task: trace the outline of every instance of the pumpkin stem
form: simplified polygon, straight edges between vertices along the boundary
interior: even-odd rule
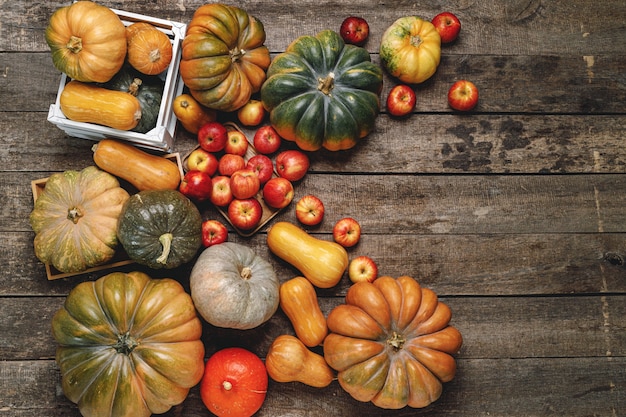
[[[334,83],[335,73],[331,72],[324,78],[318,78],[318,83],[317,88],[323,93],[329,96],[331,92],[334,87]]]
[[[138,95],[141,84],[142,84],[142,80],[138,78],[134,78],[132,82],[128,87],[128,91],[131,95],[136,96]]]
[[[243,280],[249,280],[252,276],[252,269],[249,267],[245,267],[241,270],[240,275]]]
[[[118,340],[112,347],[119,353],[127,355],[131,353],[138,344],[138,342],[127,332],[118,336]]]
[[[418,35],[413,35],[411,36],[410,37],[410,45],[415,48],[419,48],[419,46],[423,43],[423,39]]]
[[[66,45],[66,48],[71,52],[76,54],[82,51],[82,38],[78,37],[72,35],[68,41]]]
[[[174,236],[170,233],[164,233],[159,237],[159,241],[162,245],[163,249],[162,253],[156,260],[157,263],[165,264],[169,255],[171,248],[171,244]]]
[[[405,339],[402,335],[394,331],[391,337],[387,340],[387,344],[391,346],[392,346],[395,351],[402,349],[403,346],[406,340]]]
[[[68,209],[67,219],[72,221],[75,224],[77,224],[79,220],[83,215],[82,211],[77,207],[73,207]]]
[[[229,54],[232,62],[234,63],[238,61],[245,55],[246,51],[244,49],[240,49],[236,47],[229,51]]]

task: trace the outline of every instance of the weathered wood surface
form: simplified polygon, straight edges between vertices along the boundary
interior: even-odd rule
[[[626,4],[622,1],[482,1],[428,2],[359,0],[350,2],[246,0],[236,3],[265,23],[268,47],[276,55],[298,36],[330,28],[337,30],[344,17],[358,13],[369,21],[372,35],[366,46],[378,64],[377,49],[383,30],[398,17],[414,14],[429,18],[446,9],[457,13],[464,25],[458,42],[443,48],[442,62],[433,79],[417,87],[418,104],[412,117],[397,120],[381,113],[373,133],[352,151],[336,153],[320,152],[311,155],[311,172],[296,188],[296,197],[309,193],[319,195],[327,206],[327,220],[309,232],[329,240],[333,222],[346,215],[357,217],[363,226],[363,241],[349,255],[366,254],[374,258],[385,275],[410,274],[437,293],[453,310],[453,324],[462,331],[465,343],[457,356],[459,371],[438,402],[422,410],[384,410],[352,400],[335,382],[322,391],[296,383],[271,383],[267,400],[258,416],[346,416],[622,416],[626,399],[626,149],[623,145],[626,127]],[[63,396],[50,327],[50,319],[76,283],[101,277],[106,271],[55,281],[46,281],[44,267],[34,256],[28,216],[32,207],[30,181],[67,169],[79,169],[91,163],[91,142],[68,137],[45,119],[58,90],[59,73],[53,68],[43,34],[50,13],[68,3],[23,1],[2,3],[0,14],[0,176],[1,214],[0,335],[0,416],[79,416],[78,409]],[[209,354],[224,346],[244,346],[263,357],[273,337],[293,330],[280,311],[268,323],[251,331],[232,331],[206,326],[203,338]],[[115,8],[187,23],[202,1],[101,1]],[[457,78],[469,78],[480,87],[481,101],[475,112],[466,116],[452,113],[444,100],[448,88]],[[231,233],[229,239],[248,245],[271,262],[282,281],[297,275],[298,271],[271,255],[265,243],[265,229],[250,239]],[[195,387],[183,405],[173,408],[166,416],[208,416]],[[346,276],[336,288],[318,291],[325,314],[342,301],[349,284]],[[172,271],[147,272],[154,276],[174,276],[187,287],[188,265]],[[179,132],[175,151],[186,153],[195,145],[193,136]],[[383,98],[397,81],[385,75]],[[203,206],[203,216],[220,218],[214,208]],[[296,222],[292,209],[280,215],[281,220]]]

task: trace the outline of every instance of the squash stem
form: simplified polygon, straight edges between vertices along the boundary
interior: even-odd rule
[[[241,269],[240,275],[242,279],[247,281],[248,280],[252,277],[252,269],[249,267],[245,267]]]
[[[330,95],[330,94],[334,87],[334,83],[335,73],[331,72],[324,78],[318,78],[318,83],[317,87],[319,91],[320,91],[326,95]]]
[[[127,332],[118,336],[118,340],[112,347],[119,353],[127,355],[131,353],[138,344],[136,340]]]
[[[156,263],[166,264],[169,254],[171,250],[171,244],[174,236],[170,233],[166,233],[159,236],[159,241],[163,248],[162,254],[156,259]]]
[[[415,48],[419,48],[423,41],[420,35],[412,35],[410,38],[410,45]]]
[[[246,52],[244,49],[240,49],[236,47],[229,51],[229,54],[232,62],[234,63],[238,61],[244,56]]]
[[[132,95],[136,97],[138,95],[140,87],[142,84],[142,80],[139,78],[134,78],[132,82],[129,86],[128,88],[128,92]]]
[[[68,41],[66,45],[66,48],[71,52],[75,54],[77,54],[81,52],[82,48],[82,38],[78,37],[72,35]]]
[[[83,215],[82,211],[77,207],[73,207],[68,209],[67,219],[71,221],[73,222],[71,223],[77,224],[79,220]]]
[[[388,344],[393,347],[395,351],[401,350],[406,340],[405,339],[402,335],[394,331],[391,336],[387,341],[387,345]]]

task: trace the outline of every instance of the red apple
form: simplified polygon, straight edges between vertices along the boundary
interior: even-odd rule
[[[272,177],[274,168],[272,161],[267,155],[257,154],[248,159],[246,166],[246,169],[251,169],[256,173],[259,178],[261,184],[264,184]]]
[[[241,155],[231,154],[224,154],[219,160],[218,167],[218,171],[220,175],[231,176],[235,172],[239,170],[244,169],[246,165],[246,161]]]
[[[440,36],[442,43],[450,43],[457,39],[459,33],[461,29],[461,24],[459,19],[453,14],[449,12],[442,12],[434,17],[431,22],[435,27]]]
[[[372,283],[378,276],[378,268],[376,264],[370,257],[366,256],[358,256],[349,262],[348,272],[350,280],[354,283],[363,281]]]
[[[223,150],[228,139],[228,132],[225,126],[218,122],[210,122],[203,125],[198,132],[197,139],[198,137],[198,142],[201,148],[209,152],[217,152]]]
[[[245,135],[240,131],[236,130],[228,131],[228,139],[226,143],[224,148],[224,152],[230,154],[234,154],[242,156],[246,154],[249,144],[249,143]]]
[[[305,225],[312,226],[316,225],[322,222],[325,212],[325,208],[322,201],[317,197],[313,195],[305,195],[297,201],[295,211],[297,220]]]
[[[217,170],[218,164],[218,160],[216,156],[212,153],[205,150],[201,148],[196,148],[191,152],[187,158],[187,167],[189,171],[195,170],[205,172],[210,176],[213,176]]]
[[[260,191],[260,182],[258,177],[254,171],[246,169],[242,169],[234,172],[230,177],[231,189],[234,197],[238,199],[244,199],[253,197]]]
[[[279,153],[276,157],[276,168],[278,175],[293,182],[297,181],[303,178],[308,171],[310,164],[308,156],[304,153],[298,150],[287,150]]]
[[[207,247],[225,242],[228,237],[228,230],[224,224],[216,220],[204,220],[201,227],[202,233],[202,242],[204,247]]]
[[[347,218],[343,218],[336,223],[333,228],[333,237],[336,242],[345,247],[351,247],[355,245],[359,242],[361,233],[361,228],[359,223],[354,219],[350,217],[345,217]]]
[[[401,117],[410,114],[414,109],[416,102],[416,95],[413,89],[409,86],[405,84],[400,84],[393,87],[390,91],[386,101],[387,110],[392,116]]]
[[[451,108],[458,111],[470,111],[476,106],[479,96],[478,88],[471,82],[466,80],[459,80],[454,83],[448,92],[448,102]]]
[[[266,125],[257,129],[253,138],[253,144],[257,151],[262,154],[271,154],[275,152],[279,149],[281,142],[281,138],[276,131],[271,125]]]
[[[263,199],[267,205],[273,208],[280,209],[285,207],[290,204],[294,196],[294,190],[292,182],[282,177],[274,177],[267,181],[267,182],[263,187]]]
[[[369,26],[366,20],[360,17],[350,16],[343,21],[340,27],[340,34],[344,41],[349,44],[353,44],[359,46],[363,45],[366,41],[369,35]]]
[[[230,177],[226,176],[219,175],[212,178],[212,183],[213,185],[210,200],[214,205],[221,207],[226,207],[234,198],[231,188],[230,183]]]
[[[190,199],[199,202],[210,199],[212,190],[212,178],[205,172],[194,170],[187,172],[184,177],[179,186],[179,191],[184,195]]]
[[[254,198],[249,198],[247,199],[235,199],[228,205],[228,217],[232,224],[239,229],[244,230],[250,230],[257,226],[261,219],[263,211],[261,204]]]
[[[251,127],[260,125],[263,120],[265,116],[265,108],[260,100],[251,99],[251,100],[238,110],[237,113],[238,119],[242,125]]]

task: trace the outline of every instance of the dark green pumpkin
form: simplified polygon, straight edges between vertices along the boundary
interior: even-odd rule
[[[138,124],[132,131],[142,133],[146,133],[156,127],[158,117],[161,104],[164,87],[164,82],[157,76],[149,76],[141,73],[125,65],[104,87],[112,90],[128,92],[136,96],[141,106],[142,116]]]
[[[314,36],[301,36],[291,43],[286,51],[276,56],[268,69],[267,78],[261,89],[261,99],[270,116],[270,123],[284,139],[294,141],[303,150],[314,151],[323,147],[332,151],[349,149],[373,130],[380,106],[379,96],[382,86],[382,71],[380,67],[372,63],[368,52],[363,48],[344,43],[340,35],[331,30],[325,30]]]
[[[201,246],[201,227],[202,219],[200,213],[194,203],[177,190],[145,190],[131,196],[122,209],[117,229],[118,239],[130,258],[136,262],[154,269],[169,269],[177,267],[192,260]]]

